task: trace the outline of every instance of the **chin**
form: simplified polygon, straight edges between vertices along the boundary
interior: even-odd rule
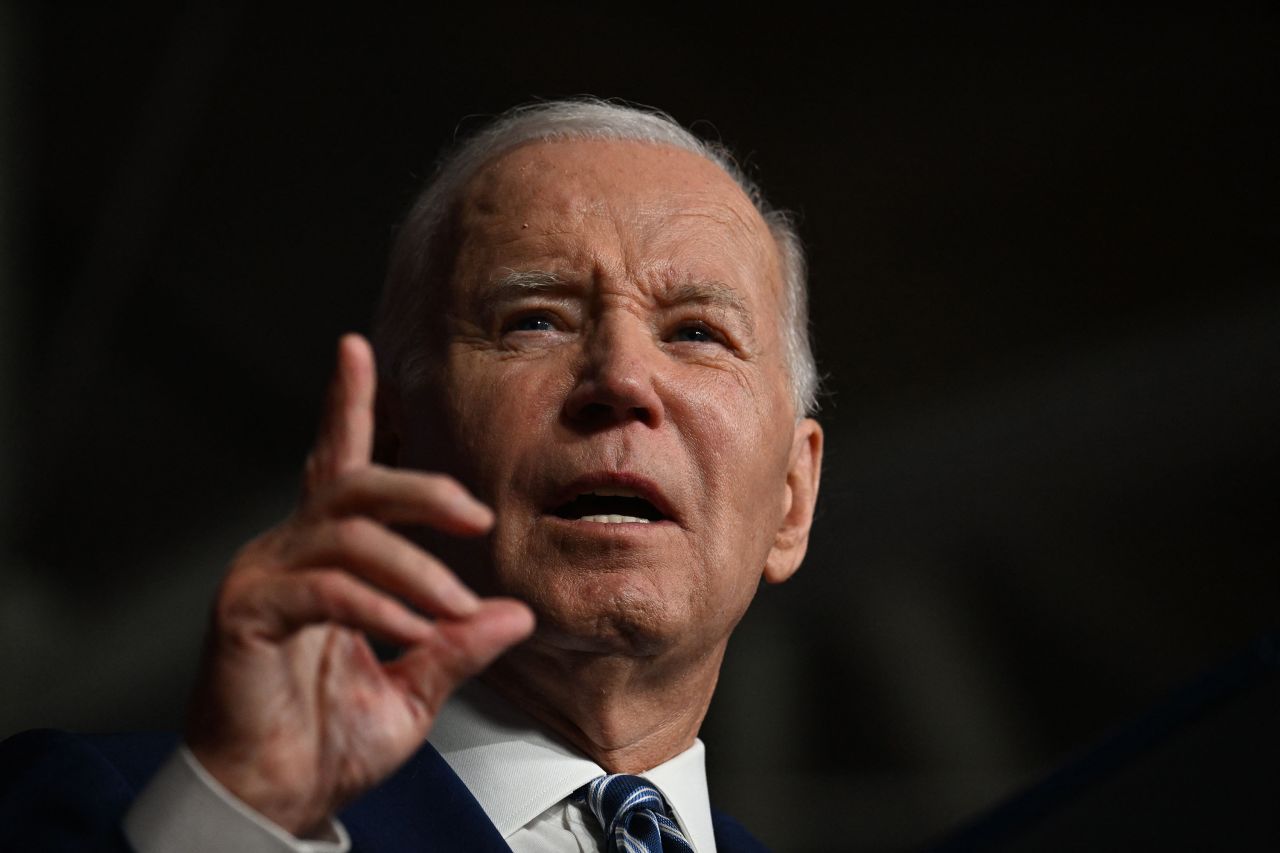
[[[536,639],[545,645],[564,650],[600,654],[622,654],[630,656],[656,656],[670,649],[687,633],[685,621],[670,603],[657,597],[642,583],[637,583],[620,572],[606,572],[592,577],[585,577],[580,573],[558,581],[545,577],[522,597],[533,609],[537,617]]]

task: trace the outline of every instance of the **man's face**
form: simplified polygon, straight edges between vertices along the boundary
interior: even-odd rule
[[[452,472],[496,510],[496,524],[484,554],[445,551],[454,568],[480,592],[512,594],[530,603],[539,618],[538,640],[563,648],[647,654],[683,650],[699,655],[720,646],[745,610],[761,578],[784,580],[803,556],[817,483],[822,437],[816,422],[795,417],[783,346],[781,270],[774,241],[750,201],[721,169],[688,151],[634,142],[558,141],[518,147],[481,170],[464,191],[455,215],[459,242],[447,302],[440,372],[403,397],[399,435],[402,465]]]

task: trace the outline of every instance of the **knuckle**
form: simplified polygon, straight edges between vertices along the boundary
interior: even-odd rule
[[[226,574],[227,581],[257,574],[271,573],[287,565],[302,535],[304,528],[296,512],[276,525],[264,531],[243,545],[232,558]]]
[[[332,525],[334,542],[339,552],[346,556],[350,556],[361,549],[373,534],[374,523],[365,517],[346,517],[334,521]]]
[[[245,624],[254,620],[261,611],[261,598],[260,585],[254,575],[248,572],[233,572],[224,579],[215,598],[212,610],[212,620],[216,630],[222,634],[234,634]]]
[[[370,493],[369,472],[364,468],[358,468],[335,475],[324,483],[315,493],[315,501],[321,511],[336,514],[347,512],[367,501]]]
[[[351,584],[347,578],[342,572],[334,570],[323,570],[312,573],[307,582],[306,588],[315,603],[329,610],[342,609],[349,598],[351,593]]]
[[[382,596],[374,596],[366,604],[369,614],[374,622],[385,624],[392,622],[398,614],[399,606],[389,599]]]

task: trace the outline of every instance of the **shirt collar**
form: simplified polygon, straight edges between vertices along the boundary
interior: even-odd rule
[[[716,851],[705,770],[705,748],[701,739],[696,739],[690,748],[648,771],[640,774],[660,790],[674,815],[697,851],[708,853]]]
[[[580,787],[606,772],[598,765],[559,740],[487,688],[473,681],[457,692],[441,709],[428,739],[471,792],[504,839]],[[641,775],[661,791],[697,851],[715,851],[705,772],[705,748],[698,739],[685,751]]]

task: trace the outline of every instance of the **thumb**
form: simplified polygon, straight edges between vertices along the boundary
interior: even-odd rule
[[[463,619],[441,619],[435,622],[437,636],[430,641],[413,647],[387,666],[387,673],[403,680],[407,688],[429,707],[434,715],[447,697],[463,680],[480,672],[508,649],[531,635],[535,626],[534,615],[528,606],[515,599],[489,598],[482,601],[480,609]]]

